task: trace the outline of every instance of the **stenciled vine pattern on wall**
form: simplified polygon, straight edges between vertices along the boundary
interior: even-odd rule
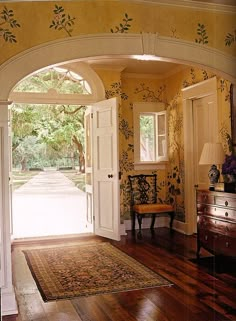
[[[106,99],[107,99],[114,97],[119,96],[122,98],[120,99],[127,100],[128,98],[128,97],[123,91],[122,93],[121,82],[113,82],[115,83],[111,83],[110,88],[105,90],[105,95]]]
[[[225,46],[230,46],[234,43],[236,43],[236,30],[235,28],[234,33],[227,33],[226,37],[225,38]]]
[[[195,42],[201,44],[208,44],[208,37],[205,25],[200,23],[198,23],[197,32],[197,34],[199,37],[195,39]]]
[[[72,27],[74,24],[75,17],[72,17],[68,14],[64,13],[64,8],[61,6],[55,5],[55,9],[53,10],[54,14],[55,14],[50,26],[48,27],[59,31],[64,30],[67,34],[67,35],[71,37],[72,35],[73,28]]]
[[[181,221],[184,221],[185,214],[184,213],[184,183],[183,185],[184,177],[184,166],[183,157],[184,149],[182,137],[183,133],[183,114],[181,106],[181,95],[178,91],[174,96],[168,103],[167,109],[168,113],[168,119],[169,139],[168,143],[169,155],[169,162],[167,166],[167,177],[166,182],[167,190],[166,201],[171,204],[175,206],[176,210],[176,218]]]
[[[115,27],[113,30],[111,27],[110,31],[113,33],[127,33],[131,27],[131,26],[130,22],[134,19],[133,18],[129,18],[128,14],[126,12],[125,15],[123,19],[122,18],[123,23],[120,23],[119,26],[115,26]]]
[[[189,86],[193,85],[199,82],[200,81],[196,80],[196,73],[194,69],[195,68],[191,68],[190,73],[191,79],[189,80],[185,79],[182,84],[183,88],[185,88]],[[202,76],[202,80],[206,80],[210,78],[210,77],[206,70],[201,70]],[[215,75],[211,75],[212,78]]]
[[[5,42],[16,43],[17,41],[16,37],[13,33],[9,28],[13,29],[15,28],[19,28],[20,26],[20,25],[14,17],[14,13],[13,10],[9,9],[5,6],[4,7],[0,14],[0,37],[2,37]]]
[[[140,86],[136,88],[134,93],[137,94],[143,93],[143,98],[142,96],[143,101],[148,102],[164,102],[163,96],[165,92],[166,88],[166,86],[165,85],[161,86],[160,87],[158,90],[151,90],[148,85],[147,87],[144,83],[142,83],[139,85]]]
[[[228,84],[226,80],[224,79],[220,79],[219,81],[219,85],[220,84],[218,89],[221,91],[222,94],[224,91],[225,95],[225,100],[226,102],[230,102],[230,87],[229,89]]]
[[[133,136],[133,131],[129,128],[129,124],[127,120],[123,119],[122,118],[119,124],[119,129],[121,133],[122,133],[126,140],[129,139],[130,136]]]

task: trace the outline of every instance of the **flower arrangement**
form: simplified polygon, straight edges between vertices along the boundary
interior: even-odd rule
[[[225,160],[225,161],[222,166],[222,174],[225,175],[225,174],[236,175],[236,155],[234,154],[230,154],[232,155],[226,155]]]

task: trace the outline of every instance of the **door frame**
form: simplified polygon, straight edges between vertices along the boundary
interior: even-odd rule
[[[209,95],[215,95],[217,100],[217,79],[218,78],[214,77],[209,79],[188,87],[182,89],[183,106],[183,118],[184,140],[184,158],[185,178],[184,182],[185,206],[185,233],[189,235],[193,234],[195,231],[196,222],[195,224],[195,215],[192,214],[196,212],[195,190],[194,186],[195,182],[194,179],[194,175],[192,175],[194,168],[194,140],[193,117],[193,101],[196,99],[202,98]],[[218,124],[215,124],[217,133]]]

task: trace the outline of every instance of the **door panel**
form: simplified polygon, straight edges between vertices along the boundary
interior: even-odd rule
[[[119,184],[118,151],[118,106],[116,97],[93,105],[93,159],[94,163],[93,170],[94,211],[95,225],[95,234],[103,236],[111,239],[120,240],[120,217],[119,194]]]
[[[194,151],[195,159],[194,157],[195,177],[195,184],[198,185],[198,188],[208,189],[209,185],[208,173],[211,165],[199,165],[200,156],[205,142],[216,142],[218,133],[216,123],[217,125],[217,111],[216,96],[213,94],[193,101],[194,140]]]
[[[217,98],[215,93],[210,95],[193,101],[192,109],[193,107],[193,139],[194,143],[193,145],[194,165],[193,172],[195,185],[200,189],[209,189],[209,182],[208,173],[211,165],[199,165],[199,162],[204,143],[209,142],[217,142],[218,136],[218,129],[217,106]],[[193,229],[196,234],[197,230],[197,214],[195,209],[194,216],[194,220]]]
[[[93,223],[92,216],[93,218],[93,198],[92,177],[93,172],[92,168],[93,164],[92,163],[92,116],[92,110],[91,106],[86,107],[85,116],[85,122],[84,120],[85,128],[85,181],[86,203],[86,212],[87,226]]]

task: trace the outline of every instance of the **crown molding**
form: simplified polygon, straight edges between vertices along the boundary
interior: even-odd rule
[[[235,4],[233,0],[225,0],[230,4],[224,4],[208,2],[204,1],[190,0],[110,0],[110,2],[114,2],[141,3],[153,5],[161,5],[170,6],[183,7],[193,9],[203,10],[210,11],[214,11],[224,13],[232,13],[230,14],[236,13],[236,2]],[[35,2],[56,2],[57,0],[6,0],[1,2],[4,2],[2,3]],[[70,2],[84,2],[84,0],[71,0]],[[85,0],[88,2],[93,2],[94,4],[94,0]],[[68,0],[61,0],[61,2],[69,2]]]
[[[234,5],[230,4],[231,5],[225,4],[213,3],[209,2],[192,0],[129,0],[122,0],[125,2],[132,2],[145,3],[155,5],[174,6],[178,7],[182,7],[191,9],[195,9],[209,11],[214,11],[224,13],[232,13],[230,14],[236,13],[236,2]]]

